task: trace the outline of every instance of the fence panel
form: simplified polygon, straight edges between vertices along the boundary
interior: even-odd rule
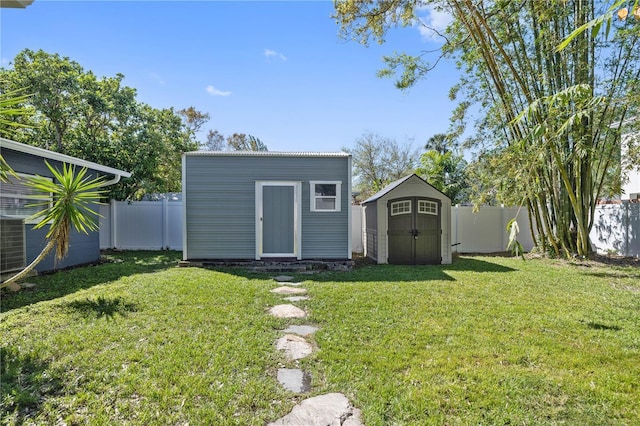
[[[452,251],[460,253],[488,253],[505,251],[508,240],[506,229],[507,223],[517,215],[517,220],[520,230],[518,239],[526,252],[533,248],[533,242],[529,230],[529,216],[526,209],[520,209],[516,207],[484,206],[474,213],[472,206],[452,206],[452,213]]]
[[[102,249],[113,248],[135,250],[158,250],[163,249],[182,250],[182,202],[163,200],[161,201],[139,201],[135,202],[113,201],[107,206],[101,206],[100,211],[103,217],[100,221],[100,245]]]
[[[594,224],[591,231],[590,236],[593,248],[600,254],[615,254],[619,255],[640,257],[640,204],[623,201],[622,204],[599,205],[596,209],[594,219]]]
[[[364,215],[362,206],[358,205],[352,205],[351,208],[352,217],[351,230],[352,252],[357,253],[364,253],[363,240],[363,213]]]

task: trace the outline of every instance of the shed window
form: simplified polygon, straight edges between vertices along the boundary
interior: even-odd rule
[[[418,212],[422,214],[425,214],[438,215],[438,206],[437,202],[430,201],[426,200],[418,200]]]
[[[18,174],[19,179],[13,176],[7,176],[8,182],[0,182],[0,216],[19,219],[25,219],[42,210],[42,206],[34,207],[33,204],[38,204],[44,201],[41,193],[30,187],[25,182],[31,175]],[[37,223],[38,220],[26,221],[26,223]],[[53,199],[50,193],[50,202]]]
[[[339,212],[341,209],[341,181],[310,181],[310,203],[311,211],[334,212]]]
[[[399,215],[404,214],[410,214],[412,210],[411,209],[411,200],[403,200],[405,201],[401,201],[393,202],[391,204],[391,216]]]

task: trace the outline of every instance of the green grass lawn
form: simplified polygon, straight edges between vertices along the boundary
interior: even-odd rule
[[[272,319],[265,311],[282,300],[268,291],[277,286],[268,276],[237,270],[219,271],[176,267],[177,253],[125,252],[111,256],[123,261],[32,278],[37,288],[1,296],[1,419],[4,424],[216,424],[261,425],[285,415],[300,398],[282,389],[275,378],[277,367],[290,366],[273,346],[286,324],[311,323],[322,327],[312,339],[319,349],[300,364],[313,375],[313,395],[341,391],[361,410],[367,425],[414,424],[594,424],[640,424],[640,268],[587,263],[484,257],[462,257],[449,266],[433,267],[365,266],[351,272],[329,272],[301,277],[312,299],[298,304],[309,312],[308,321]]]

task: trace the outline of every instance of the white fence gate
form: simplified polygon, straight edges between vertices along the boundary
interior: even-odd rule
[[[161,201],[122,202],[113,201],[108,205],[101,206],[100,233],[100,247],[136,250],[158,250],[163,249],[182,250],[183,216],[182,201],[172,201],[165,199]],[[533,248],[533,241],[530,234],[528,213],[526,208],[489,206],[481,207],[478,213],[474,213],[471,206],[453,206],[451,222],[452,252],[465,253],[488,253],[505,251],[507,242],[506,224],[517,215],[517,221],[520,228],[519,240],[526,252]],[[599,253],[612,253],[629,256],[640,256],[640,204],[636,203],[623,202],[623,204],[597,206],[595,223],[591,233],[592,244]],[[363,210],[361,206],[352,206],[352,250],[356,253],[363,253]]]

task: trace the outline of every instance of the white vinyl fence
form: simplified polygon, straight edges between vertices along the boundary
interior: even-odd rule
[[[139,201],[135,202],[117,201],[112,200],[110,204],[101,206],[100,211],[102,217],[100,221],[100,249],[113,248],[135,250],[159,250],[163,249],[182,250],[183,243],[182,238],[183,229],[182,218],[182,201],[172,201],[165,199],[161,201]]]
[[[101,206],[100,233],[100,247],[105,248],[158,250],[162,249],[182,250],[182,236],[183,218],[182,201],[165,200],[158,201],[121,202],[113,201],[108,205]],[[518,239],[526,251],[533,249],[533,242],[530,234],[528,213],[526,208],[490,206],[481,207],[478,213],[474,213],[471,206],[453,206],[451,222],[452,252],[465,253],[488,253],[505,251],[507,242],[506,224],[517,215],[517,220],[520,230]],[[599,253],[611,253],[630,256],[640,256],[640,204],[624,202],[623,204],[599,206],[596,210],[596,219],[591,234],[592,244]],[[352,250],[356,253],[363,253],[363,214],[361,206],[352,206]]]
[[[626,200],[619,204],[601,205],[596,210],[594,224],[591,231],[590,236],[593,248],[600,254],[615,254],[625,256],[629,256],[640,257],[640,203],[632,203]]]

